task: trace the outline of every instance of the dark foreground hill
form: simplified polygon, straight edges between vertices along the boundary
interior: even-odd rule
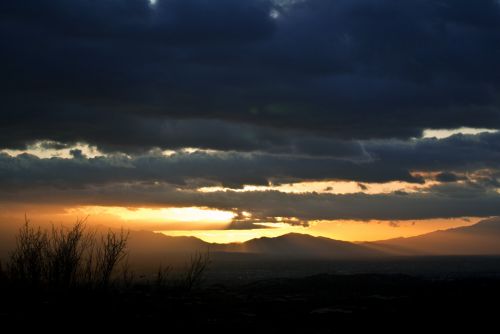
[[[0,289],[0,321],[4,328],[13,328],[17,331],[33,326],[39,331],[43,329],[57,330],[90,329],[113,327],[114,332],[120,328],[144,330],[162,327],[165,332],[186,332],[195,331],[225,333],[298,333],[337,333],[347,325],[350,331],[368,326],[371,331],[400,328],[400,323],[411,324],[412,329],[421,326],[434,329],[444,326],[448,329],[468,323],[474,325],[477,331],[495,323],[497,316],[496,304],[500,298],[500,279],[477,279],[431,280],[402,275],[384,275],[362,274],[357,275],[318,275],[302,278],[286,278],[256,281],[252,283],[234,286],[216,284],[188,293],[166,290],[155,290],[154,286],[139,284],[126,289],[98,292],[74,291],[61,294],[30,294],[25,290],[18,292]]]
[[[476,331],[495,323],[497,310],[494,306],[500,299],[500,269],[498,256],[448,257],[378,257],[361,260],[350,256],[364,256],[381,253],[371,251],[365,253],[366,246],[295,234],[274,238],[263,238],[236,245],[211,245],[194,238],[174,238],[148,232],[131,232],[130,237],[130,252],[138,257],[164,259],[166,254],[184,254],[207,247],[228,247],[212,254],[231,258],[228,264],[232,271],[225,271],[215,257],[213,265],[202,258],[191,257],[191,265],[176,272],[159,270],[152,276],[131,276],[127,268],[111,267],[113,275],[102,281],[100,273],[107,273],[106,266],[96,265],[109,258],[106,254],[123,241],[123,235],[108,231],[108,244],[101,245],[87,273],[88,262],[64,252],[56,245],[73,245],[55,237],[37,247],[36,230],[26,229],[25,247],[21,248],[5,271],[0,270],[0,322],[4,328],[22,332],[26,327],[35,327],[39,332],[46,329],[70,331],[86,329],[136,329],[142,332],[153,328],[168,332],[184,332],[209,331],[239,333],[272,332],[337,333],[347,325],[350,329],[368,326],[371,331],[396,327],[402,322],[416,326],[446,326],[447,331],[466,322],[474,325]],[[496,231],[496,221],[487,221],[465,230],[465,233],[488,236]],[[314,256],[293,260],[299,251]],[[473,263],[472,271],[460,273],[462,267],[471,268]],[[76,259],[77,267],[74,262],[58,261],[62,259]],[[287,271],[285,266],[292,266],[296,272]],[[312,270],[322,274],[308,274]],[[83,259],[90,259],[85,252]],[[332,253],[340,257],[332,258]],[[245,258],[250,260],[243,265]]]

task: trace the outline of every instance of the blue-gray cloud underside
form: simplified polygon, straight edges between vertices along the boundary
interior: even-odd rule
[[[467,180],[475,172],[483,171],[483,177],[488,176],[491,183],[495,183],[500,166],[500,133],[484,133],[477,135],[456,135],[443,139],[432,138],[408,141],[395,140],[358,142],[344,145],[349,149],[328,150],[329,145],[336,147],[336,141],[323,141],[310,148],[312,152],[299,140],[281,148],[284,153],[221,151],[196,151],[191,153],[182,151],[168,155],[156,152],[132,156],[113,154],[90,158],[78,151],[73,151],[74,158],[41,158],[28,154],[21,154],[16,157],[0,152],[0,183],[3,188],[22,188],[49,185],[66,188],[117,183],[148,182],[162,182],[185,186],[199,186],[220,185],[232,188],[240,188],[245,185],[263,185],[307,181],[320,181],[337,180],[378,183],[401,181],[412,183],[424,183],[424,178],[417,173],[437,172],[436,180],[442,182],[453,182]],[[329,151],[330,155],[319,154],[318,151]],[[296,153],[303,149],[302,154]]]
[[[304,219],[404,219],[465,216],[486,216],[498,214],[500,134],[456,135],[445,139],[420,139],[424,129],[481,128],[500,129],[500,3],[496,0],[471,1],[465,0],[314,0],[294,1],[260,0],[159,0],[153,5],[147,0],[52,0],[0,1],[0,149],[22,149],[41,140],[46,149],[64,149],[81,142],[97,147],[103,155],[92,159],[75,150],[72,159],[43,159],[27,154],[15,157],[0,152],[0,201],[5,202],[27,202],[105,205],[196,205],[251,212],[262,219],[280,216]],[[196,187],[218,185],[232,188],[273,183],[334,180],[381,183],[398,180],[421,185],[429,179],[430,171],[435,184],[416,194],[397,193],[372,195],[286,194],[277,192],[221,193],[204,194],[195,191]],[[173,155],[161,155],[159,150],[176,150]],[[191,154],[182,148],[205,149]]]
[[[235,127],[253,125],[267,129],[288,129],[318,136],[350,139],[418,137],[424,128],[454,128],[459,126],[498,128],[500,123],[498,96],[500,77],[497,61],[500,54],[500,6],[496,0],[473,2],[464,0],[354,1],[307,0],[285,5],[281,2],[261,0],[232,1],[228,0],[161,0],[153,7],[147,0],[95,1],[24,1],[6,0],[0,4],[2,118],[0,144],[4,147],[21,147],[32,140],[49,139],[64,142],[85,141],[107,149],[128,151],[168,145],[168,136],[161,141],[161,128],[147,125],[169,119],[185,120],[194,119],[227,122]],[[260,144],[228,141],[222,144],[216,128],[210,127],[197,137],[180,136],[176,145],[236,149]],[[271,11],[280,13],[279,18],[272,18]]]
[[[443,188],[426,194],[387,194],[371,195],[361,194],[339,195],[307,193],[303,194],[288,194],[276,191],[235,192],[231,191],[204,193],[188,190],[180,190],[168,185],[128,184],[130,185],[112,185],[98,188],[92,187],[81,189],[62,189],[58,188],[34,189],[19,191],[0,191],[0,202],[5,203],[34,203],[60,205],[95,205],[137,207],[183,207],[196,206],[220,209],[251,212],[254,219],[262,221],[274,221],[274,217],[296,218],[303,222],[314,220],[351,219],[362,220],[405,220],[475,216],[487,217],[500,215],[500,194],[484,189],[479,190],[475,185],[465,185]]]

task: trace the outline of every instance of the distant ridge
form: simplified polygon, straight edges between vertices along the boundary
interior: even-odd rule
[[[172,259],[186,259],[180,255],[188,255],[198,251],[209,251],[213,253],[238,254],[255,254],[261,256],[279,257],[291,259],[297,258],[340,259],[369,258],[386,256],[455,255],[500,255],[500,217],[482,220],[475,225],[438,231],[414,237],[392,239],[380,241],[355,243],[336,240],[324,237],[316,237],[306,234],[292,233],[273,238],[265,237],[253,239],[242,243],[219,244],[206,242],[194,237],[175,237],[149,231],[131,231],[129,237],[129,252],[131,257],[153,260],[168,258]],[[5,257],[14,245],[14,237],[12,233],[5,234],[0,233],[0,257]]]
[[[257,254],[264,256],[295,258],[348,259],[386,256],[413,255],[500,255],[500,217],[483,220],[471,226],[441,230],[414,237],[392,239],[380,241],[355,243],[337,240],[324,237],[315,237],[307,234],[291,233],[276,237],[262,237],[239,243],[219,244],[206,242],[194,237],[173,237],[147,231],[132,231],[130,237],[130,246],[131,254],[154,255],[187,253],[209,250],[214,253],[226,253]]]
[[[292,233],[273,238],[264,237],[250,240],[243,243],[235,243],[224,245],[215,245],[215,249],[219,251],[228,252],[253,253],[274,256],[299,257],[333,258],[337,259],[344,258],[351,258],[370,257],[382,255],[381,251],[375,250],[365,246],[343,241],[336,240],[323,237],[315,237],[307,234]]]
[[[500,217],[496,217],[483,220],[471,226],[441,230],[418,236],[406,238],[399,238],[381,241],[361,243],[370,248],[389,254],[398,255],[500,255]]]

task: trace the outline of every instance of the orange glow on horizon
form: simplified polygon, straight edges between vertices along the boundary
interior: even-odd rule
[[[189,236],[198,238],[206,242],[213,243],[241,243],[252,239],[264,237],[277,237],[291,232],[302,233],[307,233],[306,229],[299,227],[288,227],[286,228],[276,228],[245,230],[185,230],[163,231],[155,231],[155,232],[170,236]]]
[[[142,208],[106,207],[95,206],[93,207],[84,207],[66,210],[68,214],[82,213],[93,216],[96,215],[112,215],[126,222],[134,221],[151,223],[172,222],[177,222],[188,223],[192,222],[203,223],[230,223],[235,216],[234,212],[213,209],[194,207],[151,208]]]
[[[250,230],[162,230],[156,231],[170,236],[189,236],[196,237],[207,242],[218,243],[244,242],[254,238],[267,237],[275,237],[290,233],[300,233],[315,236],[353,242],[372,241],[376,241],[402,237],[410,237],[424,234],[440,230],[472,225],[478,222],[481,218],[462,219],[458,218],[456,219],[435,219],[419,221],[369,221],[365,222],[361,221],[346,220],[332,221],[322,221],[312,222],[309,227],[298,226],[294,226],[282,223],[276,224],[261,224],[270,227]]]
[[[439,230],[471,225],[477,223],[481,218],[467,218],[435,219],[408,221],[359,221],[351,220],[317,221],[310,222],[309,226],[294,226],[283,222],[279,223],[257,223],[263,228],[245,229],[231,229],[231,223],[237,216],[235,212],[196,207],[178,208],[139,208],[88,206],[65,208],[54,206],[14,206],[0,208],[0,227],[17,229],[24,221],[24,213],[35,224],[39,225],[62,224],[73,224],[77,218],[88,217],[88,224],[95,225],[130,228],[132,230],[147,230],[160,232],[166,235],[177,236],[193,236],[208,242],[222,243],[241,242],[260,237],[275,237],[289,233],[300,233],[326,237],[334,239],[354,242],[359,241],[372,241],[415,236]],[[245,218],[251,223],[251,215],[244,213]]]

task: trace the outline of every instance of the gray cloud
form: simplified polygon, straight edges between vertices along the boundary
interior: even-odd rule
[[[500,133],[475,135],[457,135],[444,139],[427,139],[407,141],[380,141],[364,142],[338,149],[336,156],[328,156],[300,153],[295,147],[303,147],[304,141],[297,140],[281,151],[272,153],[254,152],[221,151],[211,152],[197,151],[193,153],[180,152],[167,156],[152,152],[148,154],[128,156],[121,154],[114,154],[92,158],[85,157],[80,150],[71,150],[72,159],[53,158],[44,159],[28,154],[24,154],[14,157],[0,153],[0,186],[5,187],[30,187],[40,185],[53,185],[63,187],[79,187],[90,185],[137,182],[165,182],[183,186],[223,185],[227,187],[239,188],[246,184],[263,185],[316,180],[343,180],[361,182],[374,182],[403,181],[417,183],[423,183],[423,178],[411,174],[415,172],[439,172],[437,179],[442,182],[465,180],[464,174],[484,170],[490,170],[489,175],[476,176],[481,182],[494,184],[497,177],[496,172],[500,167]],[[321,150],[321,144],[316,142],[316,149]]]
[[[467,179],[463,176],[461,176],[451,172],[442,172],[437,175],[436,176],[436,181],[447,183],[445,182],[455,182],[460,180],[464,180]]]
[[[26,153],[15,157],[0,153],[0,185],[5,188],[30,187],[49,185],[63,187],[79,187],[90,185],[135,182],[166,182],[186,187],[193,179],[198,186],[218,184],[228,187],[239,188],[246,184],[267,185],[271,182],[275,183],[307,180],[350,179],[366,182],[382,182],[396,180],[419,183],[423,182],[420,178],[411,176],[409,172],[396,166],[384,166],[383,170],[378,163],[373,164],[326,157],[308,157],[266,154],[245,154],[234,152],[204,153],[206,152],[180,153],[168,156],[154,154],[134,157],[115,155],[106,157],[84,158],[80,150],[72,151],[73,159],[53,158],[42,159]]]
[[[110,150],[127,151],[162,146],[192,146],[222,149],[260,148],[268,135],[250,140],[234,135],[245,124],[344,139],[399,138],[419,137],[423,128],[500,127],[498,89],[500,84],[497,61],[500,50],[500,6],[496,0],[486,0],[474,3],[464,0],[413,0],[404,2],[360,0],[352,1],[307,0],[283,7],[279,2],[260,0],[235,1],[161,0],[153,7],[145,0],[97,1],[24,1],[6,0],[0,6],[1,67],[2,115],[0,146],[20,147],[35,139],[51,139],[62,143],[84,141]],[[200,132],[196,125],[185,135],[175,129],[160,126],[165,119],[214,121],[224,123]],[[222,141],[216,127],[222,127],[230,140]],[[270,14],[272,10],[282,13],[275,20]],[[174,145],[168,144],[173,137],[179,137]],[[279,136],[291,136],[285,131]]]
[[[291,216],[305,222],[316,219],[416,219],[442,217],[497,215],[498,209],[500,134],[457,135],[444,139],[418,139],[424,129],[470,127],[500,129],[500,71],[497,63],[500,55],[500,2],[493,0],[473,2],[466,0],[377,0],[311,0],[286,2],[266,0],[158,0],[154,7],[147,0],[95,1],[73,0],[7,0],[0,2],[0,111],[0,148],[23,148],[40,140],[44,149],[67,149],[77,142],[89,143],[107,154],[91,159],[73,148],[70,159],[41,159],[28,154],[13,157],[0,153],[0,197],[3,201],[130,205],[195,205],[252,212],[257,220]],[[231,187],[312,180],[348,180],[363,183],[397,181],[424,183],[415,172],[434,172],[440,184],[417,194],[402,191],[384,195],[283,194],[278,192],[222,193],[203,194],[195,192],[192,187],[218,184]],[[180,150],[187,147],[217,151],[189,153]],[[169,157],[158,154],[158,149],[179,150]]]
[[[252,192],[235,192],[231,191],[210,193],[201,193],[190,190],[180,190],[168,185],[125,184],[100,187],[89,187],[82,189],[68,189],[52,188],[6,191],[0,191],[0,200],[4,203],[38,203],[64,205],[95,205],[137,207],[199,206],[224,210],[246,211],[252,213],[254,219],[262,221],[267,219],[273,223],[275,217],[295,218],[300,221],[345,219],[368,220],[374,219],[385,220],[412,220],[436,218],[468,217],[475,216],[484,217],[500,215],[500,195],[494,191],[474,189],[468,186],[463,186],[424,193],[402,195],[394,194],[367,195],[362,193],[345,195],[319,194],[312,193],[298,194],[289,194],[276,191]]]

